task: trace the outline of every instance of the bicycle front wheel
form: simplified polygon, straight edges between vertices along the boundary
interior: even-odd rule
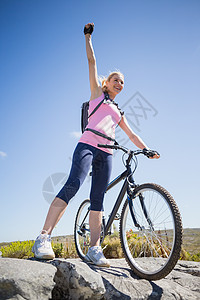
[[[78,254],[81,259],[85,259],[84,258],[87,253],[90,246],[90,234],[89,221],[90,201],[91,200],[87,199],[86,200],[82,202],[78,210],[75,221],[74,232],[75,246]]]
[[[125,258],[134,273],[140,277],[149,280],[157,280],[162,278],[169,274],[176,264],[180,256],[182,240],[182,226],[181,217],[177,206],[173,198],[165,189],[158,185],[148,183],[150,184],[143,184],[137,187],[133,199],[127,199],[122,210],[120,225],[120,239]]]

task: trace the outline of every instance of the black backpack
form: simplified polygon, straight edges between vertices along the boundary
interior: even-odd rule
[[[104,93],[105,96],[103,100],[95,107],[93,111],[89,114],[89,101],[85,102],[82,104],[81,115],[81,129],[82,133],[85,131],[90,131],[97,135],[98,135],[109,140],[115,142],[113,143],[118,144],[115,139],[112,138],[102,133],[92,129],[88,128],[86,128],[88,124],[88,121],[89,117],[93,115],[98,109],[101,105],[103,103],[109,100],[109,95],[106,93]],[[123,112],[118,108],[119,110],[122,115],[123,115]],[[116,104],[118,106],[115,102],[114,104]]]
[[[81,129],[82,133],[84,132],[88,124],[88,121],[89,117],[95,113],[104,101],[104,100],[108,100],[109,98],[108,94],[104,94],[105,96],[103,100],[95,107],[93,111],[89,114],[89,101],[85,102],[82,104],[81,115]]]

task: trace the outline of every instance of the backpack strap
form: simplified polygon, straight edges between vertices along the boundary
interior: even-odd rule
[[[115,145],[118,145],[117,141],[114,139],[100,132],[93,129],[87,128],[86,127],[85,131],[89,131],[93,133],[106,139],[110,141],[113,141]]]
[[[106,99],[104,98],[94,109],[89,115],[88,118],[94,114],[104,101]]]
[[[104,92],[104,98],[94,109],[90,114],[88,117],[88,118],[96,112],[99,107],[100,107],[102,103],[104,103],[105,100],[109,100],[109,96],[108,93]]]
[[[114,139],[100,132],[93,129],[87,128],[85,128],[85,131],[89,131],[108,140],[114,142],[114,145],[119,145],[117,141]],[[110,99],[108,93],[104,92],[104,96],[105,96],[103,100],[98,104],[90,114],[88,117],[88,118],[94,114],[101,105],[101,104]],[[116,105],[121,114],[122,116],[123,114],[123,113],[119,108],[117,103],[113,101],[111,102]]]

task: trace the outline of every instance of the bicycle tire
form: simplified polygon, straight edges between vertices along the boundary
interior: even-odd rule
[[[74,238],[76,250],[79,257],[84,260],[84,258],[90,246],[90,239],[89,220],[89,214],[88,210],[90,206],[90,201],[89,199],[85,199],[80,205],[76,215],[74,227]],[[82,228],[80,227],[83,220],[85,221],[84,222],[82,225]],[[86,215],[87,213],[87,215],[86,219],[84,220]]]
[[[131,199],[133,204],[134,214],[141,225],[141,229],[137,228],[134,223],[131,214],[128,199],[125,202],[122,210],[120,222],[120,240],[124,255],[127,262],[136,275],[143,279],[152,280],[158,280],[167,276],[174,268],[180,256],[182,241],[182,224],[180,212],[173,198],[168,191],[159,185],[152,183],[147,183],[136,187],[133,199]],[[143,202],[150,217],[152,225],[144,213],[139,196],[142,195]]]

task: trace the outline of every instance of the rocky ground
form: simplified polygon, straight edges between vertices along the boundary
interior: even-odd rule
[[[80,300],[87,299],[132,299],[137,300],[144,299],[167,299],[196,300],[200,299],[200,263],[184,261],[179,261],[175,268],[166,278],[156,281],[149,281],[136,277],[126,263],[124,259],[115,259],[111,260],[111,268],[99,268],[95,266],[88,265],[78,259],[57,259],[47,262],[40,262],[33,259],[23,260],[8,258],[0,258],[0,299],[17,299],[21,300],[25,299],[29,299],[33,300],[38,299],[64,299]]]

